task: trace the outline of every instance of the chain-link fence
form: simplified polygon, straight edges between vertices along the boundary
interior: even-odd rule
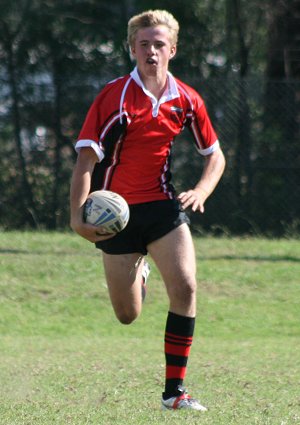
[[[204,81],[189,81],[186,77],[185,81],[197,89],[205,100],[210,116],[218,135],[227,160],[226,172],[214,195],[208,200],[205,215],[192,215],[193,230],[235,233],[259,233],[276,235],[300,233],[300,149],[299,145],[300,99],[300,81],[269,81],[262,79],[242,79],[237,78],[211,79]],[[36,83],[31,81],[23,84],[19,89],[18,97],[5,83],[1,87],[1,96],[3,100],[0,110],[0,166],[1,170],[0,185],[0,221],[2,229],[31,226],[43,228],[63,228],[68,226],[69,217],[68,204],[69,183],[75,157],[72,146],[90,103],[101,87],[97,84],[69,86],[65,80],[58,87],[49,81]],[[191,136],[185,131],[175,143],[173,155],[173,171],[175,184],[179,190],[191,187],[200,176],[203,163],[194,149]]]
[[[300,134],[299,130],[300,116],[300,81],[269,81],[262,79],[236,79],[211,79],[202,83],[194,82],[194,87],[203,95],[227,159],[227,167],[223,178],[214,195],[207,201],[206,214],[202,217],[192,215],[195,228],[213,230],[217,232],[267,234],[278,235],[287,234],[292,235],[299,234],[300,222]],[[199,173],[199,161],[193,154],[192,167],[188,170],[189,175],[184,184],[189,180],[194,182]],[[189,159],[185,164],[185,169],[189,169]]]

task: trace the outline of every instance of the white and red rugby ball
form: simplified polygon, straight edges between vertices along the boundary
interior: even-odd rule
[[[117,233],[123,230],[127,225],[130,216],[129,207],[125,199],[117,193],[106,190],[101,190],[90,193],[84,206],[84,220],[88,223],[95,225],[101,228],[101,233]]]

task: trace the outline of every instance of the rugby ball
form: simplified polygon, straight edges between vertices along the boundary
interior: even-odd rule
[[[98,226],[101,233],[117,233],[124,229],[128,223],[130,214],[129,211],[129,207],[125,199],[117,193],[106,190],[98,190],[100,191],[95,191],[89,194],[84,206],[84,218],[85,222]]]

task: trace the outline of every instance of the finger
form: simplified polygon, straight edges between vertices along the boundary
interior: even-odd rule
[[[194,202],[193,199],[189,198],[184,202],[182,204],[183,209],[185,209],[191,206],[191,204],[192,206]]]
[[[193,202],[191,206],[193,212],[195,212],[198,208],[200,206],[198,200],[197,200]]]
[[[204,213],[204,205],[202,203],[198,202],[197,201],[197,205],[194,204],[192,208],[193,212],[197,211],[198,209],[200,213]]]
[[[116,235],[114,234],[116,233],[108,233],[106,229],[100,226],[96,226],[91,224],[86,223],[82,226],[81,230],[80,235],[91,242],[94,243],[99,241],[108,239]]]
[[[178,197],[179,201],[183,203],[185,202],[189,199],[190,199],[191,196],[193,196],[193,192],[189,191],[187,192],[182,192]]]
[[[117,234],[113,232],[108,232],[106,228],[102,226],[97,226],[95,230],[96,230],[95,233],[97,237],[97,241],[106,240],[111,238]]]
[[[186,196],[186,192],[183,192],[179,194],[177,198],[178,198],[178,200],[182,201]]]
[[[111,234],[113,233],[108,234],[109,233],[105,234],[97,234],[98,237],[96,238],[95,242],[99,242],[107,240],[112,238],[117,234],[115,233]]]
[[[194,212],[197,211],[198,208],[200,213],[204,213],[204,206],[203,205],[199,205],[197,208],[193,209]]]
[[[114,232],[108,232],[107,229],[103,226],[94,226],[95,231],[96,235],[101,236],[105,236],[110,235]]]

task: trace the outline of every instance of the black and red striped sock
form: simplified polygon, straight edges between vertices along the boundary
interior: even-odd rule
[[[166,369],[165,391],[163,394],[164,399],[166,399],[177,395],[177,389],[178,385],[182,385],[186,372],[187,363],[192,343],[195,323],[195,318],[181,316],[169,311],[166,325],[165,336],[165,347]]]

